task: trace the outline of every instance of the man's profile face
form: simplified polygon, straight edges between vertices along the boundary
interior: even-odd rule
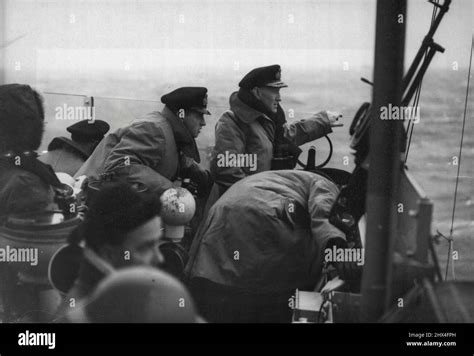
[[[280,92],[280,88],[268,87],[258,87],[254,92],[256,96],[263,104],[267,109],[273,113],[276,113],[278,108],[279,102],[281,101]]]
[[[162,231],[162,225],[160,216],[156,216],[127,233],[123,244],[118,247],[114,257],[115,263],[115,267],[119,267],[129,265],[144,265],[156,267],[162,265],[164,262],[164,258],[159,248],[161,243]]]
[[[204,120],[204,115],[201,113],[191,109],[192,110],[187,110],[185,113],[184,119],[184,123],[188,130],[194,138],[197,138],[199,134],[201,131],[202,127],[206,125],[205,118]]]

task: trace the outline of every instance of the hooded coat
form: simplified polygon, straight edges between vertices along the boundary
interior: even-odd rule
[[[153,112],[147,115],[144,119],[135,121],[131,125],[117,130],[104,138],[84,164],[75,175],[75,177],[85,175],[98,178],[102,173],[114,172],[119,177],[124,177],[131,183],[141,183],[147,186],[150,191],[160,194],[165,190],[173,186],[172,182],[183,174],[185,169],[187,175],[194,181],[208,185],[210,181],[210,174],[199,166],[200,159],[198,150],[194,139],[186,128],[184,124],[166,105],[162,112]],[[180,167],[181,154],[191,159],[192,163],[189,167]]]
[[[91,154],[97,142],[80,142],[74,141],[65,137],[55,137],[48,146],[48,152],[41,155],[38,159],[43,162],[52,166],[53,170],[56,172],[62,172],[68,174],[73,177]]]
[[[230,96],[230,110],[224,113],[218,121],[215,128],[215,137],[216,141],[211,160],[211,173],[216,183],[225,190],[233,184],[249,175],[270,170],[272,162],[277,127],[274,121],[264,113],[248,105],[241,100],[237,91]],[[283,137],[296,146],[312,141],[332,132],[327,112],[323,111],[311,117],[289,124],[283,124]],[[227,153],[236,155],[241,154],[256,154],[257,162],[256,167],[239,167],[220,163]]]
[[[0,85],[0,218],[5,215],[48,210],[55,207],[53,185],[59,185],[59,182],[50,167],[38,161],[34,153],[39,147],[42,140],[44,115],[41,99],[30,86],[17,84]]]
[[[285,292],[314,287],[321,276],[326,245],[331,238],[340,238],[345,239],[345,235],[328,221],[329,212],[339,192],[338,187],[328,179],[310,172],[295,170],[281,170],[258,173],[241,180],[228,189],[214,205],[200,227],[191,247],[189,260],[185,272],[188,280],[204,279],[216,285],[251,294],[273,294],[280,295]]]

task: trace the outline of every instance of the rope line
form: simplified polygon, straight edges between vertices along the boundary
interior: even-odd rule
[[[140,99],[123,97],[119,97],[101,96],[91,96],[97,99],[104,99],[117,100],[128,101],[149,102],[153,102],[160,103],[162,102],[158,100],[148,99]],[[73,94],[58,92],[46,92],[45,90],[44,94],[55,95],[69,96],[84,97],[84,98],[89,97],[88,95],[80,94]]]
[[[469,93],[471,71],[472,61],[473,43],[471,40],[471,50],[470,54],[468,76],[467,83],[463,116],[463,122],[461,135],[461,139],[459,148],[458,163],[456,179],[454,195],[450,233],[449,245],[448,252],[446,269],[445,274],[445,279],[447,279],[449,268],[449,263],[451,259],[451,252],[453,249],[453,243],[454,241],[453,236],[454,222],[456,206],[458,186],[460,174],[461,163],[463,143],[465,128],[467,109]],[[455,279],[454,258],[452,261],[452,271],[453,279]]]

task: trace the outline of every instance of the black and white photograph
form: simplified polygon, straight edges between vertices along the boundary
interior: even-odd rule
[[[71,343],[114,344],[119,351],[121,343],[142,344],[147,333],[147,345],[190,340],[216,341],[219,330],[238,343],[249,339],[277,344],[285,341],[280,335],[289,332],[286,342],[305,342],[336,347],[342,343],[383,344],[404,352],[458,354],[462,348],[473,354],[474,287],[474,88],[471,68],[474,37],[474,2],[468,0],[0,0],[0,352],[69,352]],[[274,338],[259,337],[271,328]],[[330,330],[341,330],[341,340]]]

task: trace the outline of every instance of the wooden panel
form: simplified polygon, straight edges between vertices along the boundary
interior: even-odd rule
[[[412,257],[423,264],[428,262],[428,245],[431,233],[432,204],[424,192],[412,176],[405,170],[401,173],[399,189],[399,201],[397,204],[397,210],[399,213],[399,218],[397,224],[397,238],[395,242],[395,252],[399,254],[403,257]]]

